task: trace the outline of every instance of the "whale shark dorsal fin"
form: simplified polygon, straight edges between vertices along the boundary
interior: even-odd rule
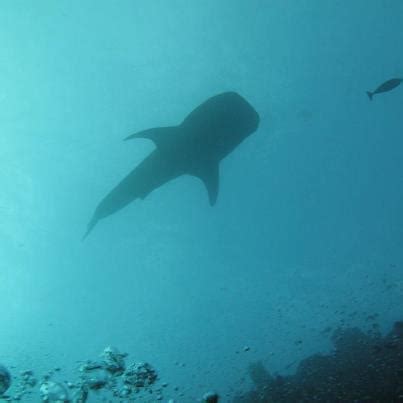
[[[215,161],[211,161],[198,168],[193,174],[202,180],[205,185],[209,197],[209,201],[211,206],[215,205],[217,199],[219,187],[219,164]]]
[[[141,138],[148,139],[152,140],[157,147],[162,147],[168,142],[172,141],[172,137],[176,134],[178,134],[180,130],[178,126],[171,126],[169,127],[161,127],[153,128],[141,131],[133,134],[125,138],[124,141],[132,139],[136,139]]]

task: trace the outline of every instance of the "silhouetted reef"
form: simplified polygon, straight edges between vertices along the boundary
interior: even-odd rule
[[[248,392],[239,394],[233,399],[233,403],[268,402],[266,403],[326,402],[403,402],[403,321],[395,323],[392,330],[385,336],[373,332],[365,333],[357,328],[340,328],[334,331],[332,338],[334,349],[331,354],[326,355],[318,354],[313,355],[301,361],[294,375],[273,375],[259,362],[251,364],[248,369],[249,374],[254,384],[254,389]]]

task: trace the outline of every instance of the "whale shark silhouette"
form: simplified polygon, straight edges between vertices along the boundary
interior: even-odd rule
[[[151,139],[155,144],[156,148],[114,188],[104,197],[97,207],[88,225],[84,240],[100,220],[118,211],[137,198],[143,199],[154,190],[171,180],[186,174],[200,178],[205,184],[211,206],[216,203],[219,185],[219,162],[230,153],[247,137],[256,130],[259,124],[259,115],[245,99],[235,92],[225,92],[209,98],[190,113],[179,126],[151,128],[128,136],[125,140],[140,138]]]

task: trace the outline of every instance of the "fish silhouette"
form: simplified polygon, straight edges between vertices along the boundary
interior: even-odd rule
[[[118,211],[136,199],[143,199],[154,190],[168,182],[182,175],[190,175],[200,178],[204,183],[208,193],[210,205],[214,205],[217,199],[219,187],[219,162],[235,149],[241,142],[258,128],[259,122],[259,115],[255,110],[245,99],[235,92],[225,92],[210,98],[196,108],[177,126],[152,128],[128,136],[125,140],[140,138],[145,138],[153,141],[156,148],[114,188],[99,203],[88,225],[83,239],[87,237],[98,221]]]
[[[399,78],[393,78],[383,83],[376,88],[373,92],[369,91],[366,92],[370,100],[372,100],[373,96],[373,95],[381,93],[390,91],[400,85],[400,84],[403,80],[403,79]]]

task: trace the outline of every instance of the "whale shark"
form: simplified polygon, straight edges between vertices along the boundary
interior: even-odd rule
[[[101,200],[88,224],[84,240],[100,220],[120,210],[136,199],[143,199],[153,191],[168,182],[183,175],[189,175],[199,178],[205,185],[211,207],[216,203],[219,189],[219,167],[220,161],[233,151],[244,139],[257,130],[259,123],[259,116],[255,109],[240,95],[234,92],[224,92],[208,99],[197,107],[177,126],[159,127],[144,130],[128,136],[125,140],[144,138],[153,141],[156,148]]]

